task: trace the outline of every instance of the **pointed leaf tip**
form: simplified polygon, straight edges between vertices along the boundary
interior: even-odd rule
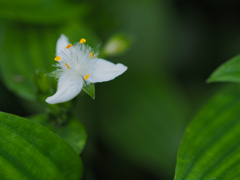
[[[85,85],[83,86],[83,90],[90,96],[94,99],[95,99],[95,88],[94,83],[90,83],[88,86],[85,82]]]
[[[238,55],[234,57],[221,65],[213,72],[207,80],[207,83],[218,82],[240,82],[240,55]]]

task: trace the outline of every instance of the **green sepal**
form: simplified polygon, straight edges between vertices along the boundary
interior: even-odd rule
[[[95,88],[94,83],[86,84],[88,83],[84,82],[83,90],[90,96],[94,99],[95,99]]]

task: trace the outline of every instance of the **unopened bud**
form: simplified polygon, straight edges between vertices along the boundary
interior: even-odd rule
[[[129,49],[130,46],[132,42],[132,38],[131,38],[125,34],[121,33],[120,33],[113,35],[107,42],[103,49],[103,53],[108,56],[109,55],[116,55],[122,53],[123,53],[128,49]]]

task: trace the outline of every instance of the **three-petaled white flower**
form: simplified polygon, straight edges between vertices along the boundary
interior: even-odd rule
[[[120,75],[127,70],[127,67],[122,64],[114,64],[110,62],[103,59],[97,58],[97,54],[93,52],[93,49],[87,45],[83,44],[87,41],[82,38],[79,42],[74,45],[70,44],[68,39],[63,33],[57,41],[56,52],[56,56],[55,60],[58,62],[56,66],[58,69],[54,71],[58,79],[58,83],[57,92],[52,96],[47,98],[46,101],[47,103],[52,104],[61,103],[72,99],[79,94],[84,84],[94,83],[107,81],[111,80]]]

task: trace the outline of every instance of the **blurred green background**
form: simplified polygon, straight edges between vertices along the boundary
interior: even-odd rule
[[[25,117],[44,112],[47,107],[36,98],[37,91],[33,81],[34,73],[38,69],[48,73],[55,69],[52,66],[55,55],[55,44],[61,33],[67,35],[72,43],[76,42],[82,37],[86,38],[88,43],[101,51],[107,41],[117,33],[122,33],[131,38],[132,44],[126,52],[115,56],[106,56],[105,59],[128,66],[128,70],[122,75],[114,80],[107,83],[96,84],[96,99],[92,100],[89,96],[82,92],[75,100],[72,110],[73,114],[85,125],[88,136],[86,146],[81,155],[84,165],[84,180],[123,180],[164,180],[173,179],[176,160],[176,155],[185,127],[189,121],[207,99],[218,89],[219,85],[214,84],[208,85],[205,81],[215,68],[240,52],[240,4],[236,1],[198,0],[194,1],[180,0],[128,0],[116,1],[104,0],[100,1],[94,0],[86,1],[68,0],[10,0],[6,1],[0,0],[0,72],[1,76],[0,89],[0,111],[6,112]]]

